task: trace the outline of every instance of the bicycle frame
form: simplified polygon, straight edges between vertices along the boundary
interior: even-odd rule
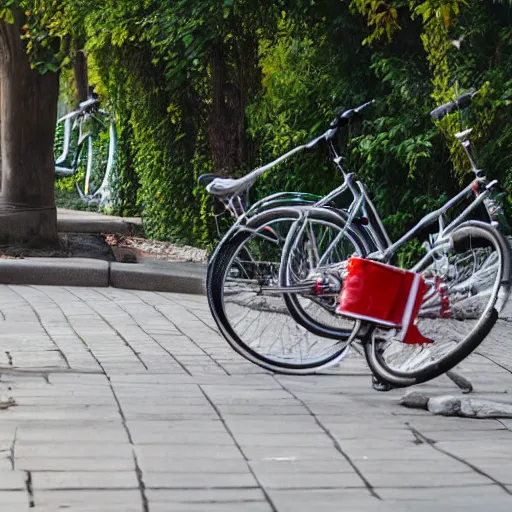
[[[468,138],[473,129],[466,130],[455,135],[462,145],[476,179],[440,208],[424,216],[414,227],[395,242],[392,242],[364,184],[356,179],[354,173],[347,173],[341,165],[342,157],[338,155],[332,142],[333,130],[329,129],[326,133],[307,144],[293,149],[272,162],[250,173],[251,181],[246,189],[229,198],[220,198],[226,208],[236,220],[223,239],[228,239],[241,228],[252,231],[259,236],[270,239],[267,234],[255,231],[243,225],[247,218],[262,211],[279,206],[297,207],[301,212],[296,222],[303,222],[307,215],[307,207],[327,207],[338,197],[348,191],[352,194],[352,200],[348,208],[343,210],[348,214],[345,227],[335,238],[316,264],[316,268],[321,267],[356,218],[375,245],[377,250],[369,255],[368,258],[388,262],[394,254],[421,230],[437,221],[439,222],[439,230],[436,237],[436,243],[441,243],[483,202],[489,216],[491,225],[497,227],[496,217],[496,206],[490,205],[489,196],[493,187],[498,181],[488,182],[481,169],[477,167],[470,149],[470,142]],[[246,194],[259,176],[290,156],[314,146],[322,138],[329,142],[333,161],[340,171],[344,179],[342,184],[324,197],[292,192],[277,193],[262,199],[246,210],[241,195]],[[463,199],[475,195],[473,202],[446,226],[444,218],[447,212]],[[219,250],[219,244],[214,254]],[[480,190],[483,185],[484,191]]]

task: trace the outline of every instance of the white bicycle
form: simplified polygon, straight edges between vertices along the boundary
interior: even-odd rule
[[[111,201],[109,182],[114,165],[117,146],[117,134],[114,120],[106,111],[99,109],[99,100],[92,98],[80,104],[78,109],[67,114],[57,121],[56,140],[56,146],[61,147],[61,152],[55,161],[55,173],[57,177],[69,177],[77,174],[80,168],[86,167],[82,184],[76,183],[77,192],[84,202],[105,205]]]

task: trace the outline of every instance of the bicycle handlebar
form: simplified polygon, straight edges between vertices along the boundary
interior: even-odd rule
[[[92,98],[80,103],[77,109],[67,114],[60,118],[57,122],[59,123],[64,120],[74,118],[72,117],[77,117],[87,111],[100,104],[99,99]]]
[[[375,99],[365,103],[355,108],[347,110],[337,115],[331,123],[329,128],[337,128],[345,125],[349,122],[351,118],[358,114],[367,107],[375,102]]]
[[[369,106],[375,103],[374,99],[355,108],[344,111],[337,115],[331,123],[329,129],[325,133],[318,137],[312,140],[305,145],[305,149],[311,149],[315,147],[317,143],[323,140],[329,141],[333,139],[336,133],[338,128],[348,125],[350,121],[353,117],[357,115]]]
[[[446,103],[438,107],[431,111],[430,116],[433,120],[440,120],[447,115],[451,114],[456,110],[464,109],[470,105],[473,97],[476,93],[475,91],[471,91],[461,95],[453,101]]]

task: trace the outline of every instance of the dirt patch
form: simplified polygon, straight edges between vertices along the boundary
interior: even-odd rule
[[[188,246],[182,246],[168,242],[149,240],[143,238],[121,235],[100,234],[60,233],[59,238],[59,245],[55,247],[32,248],[20,246],[10,246],[0,247],[0,259],[20,259],[34,257],[67,258],[92,258],[107,261],[116,261],[130,263],[137,263],[146,260],[158,259],[167,261],[203,263],[207,261],[207,254],[204,250]]]
[[[105,241],[104,237],[98,234],[75,234],[61,233],[59,236],[59,246],[33,248],[15,245],[0,247],[0,258],[5,259],[21,259],[30,257],[63,258],[73,257],[74,258],[92,258],[107,261],[115,261],[115,256],[109,245]]]
[[[138,262],[150,259],[159,259],[169,261],[189,262],[202,263],[207,262],[207,253],[205,250],[196,248],[189,246],[179,245],[169,242],[156,241],[132,236],[122,235],[104,235],[106,241],[114,253],[118,261],[131,262]]]

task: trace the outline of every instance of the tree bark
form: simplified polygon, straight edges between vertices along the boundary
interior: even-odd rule
[[[57,232],[56,209],[54,199],[54,160],[53,149],[59,88],[59,78],[58,73],[41,74],[30,67],[30,63],[20,36],[20,27],[18,23],[10,24],[0,19],[0,145],[2,170],[1,177],[0,210],[0,244],[27,243],[34,245],[57,243],[58,239]]]
[[[239,149],[243,146],[243,128],[240,134],[240,118],[243,127],[244,112],[240,110],[240,92],[233,84],[229,78],[226,63],[228,57],[225,53],[223,42],[219,40],[213,44],[211,52],[212,105],[209,119],[208,134],[209,144],[216,170],[218,174],[229,176],[233,170],[242,165],[241,156],[244,152]]]
[[[77,39],[74,43],[75,48],[74,71],[76,90],[76,97],[77,103],[85,101],[88,99],[89,92],[88,75],[87,58],[83,50],[83,41]]]

